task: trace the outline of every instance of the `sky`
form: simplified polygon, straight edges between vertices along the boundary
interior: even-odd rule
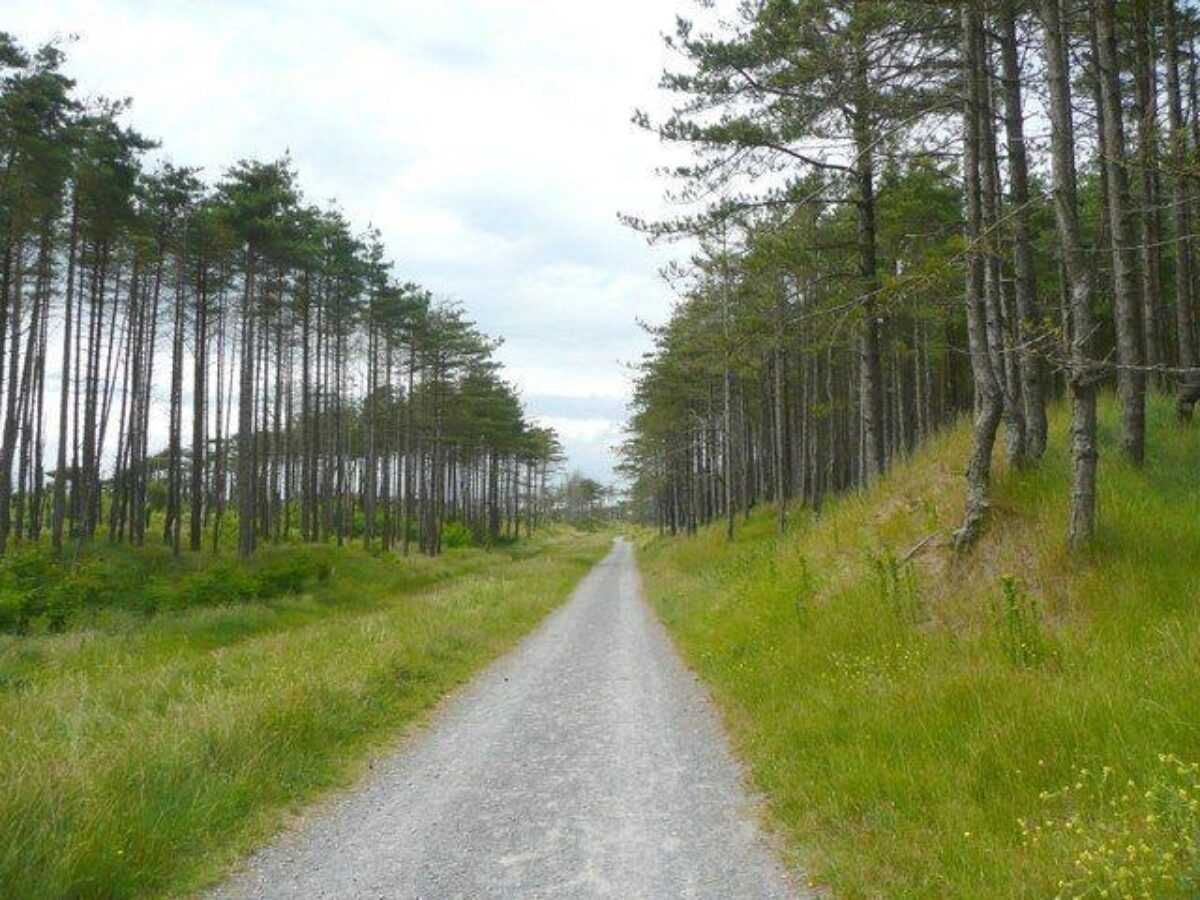
[[[629,368],[650,345],[637,320],[661,322],[669,311],[672,295],[657,273],[675,251],[655,249],[616,220],[618,211],[653,216],[663,213],[662,184],[653,171],[668,160],[657,139],[629,124],[633,109],[661,106],[657,80],[670,61],[660,38],[690,0],[612,0],[594,5],[562,0],[134,0],[7,0],[2,25],[28,46],[71,34],[67,67],[81,94],[133,98],[132,125],[162,143],[165,156],[177,164],[202,166],[209,180],[240,158],[273,159],[289,151],[308,199],[335,200],[356,225],[380,227],[401,279],[419,282],[440,297],[460,303],[484,331],[505,341],[498,354],[532,418],[557,429],[568,451],[568,467],[609,482],[631,387]]]

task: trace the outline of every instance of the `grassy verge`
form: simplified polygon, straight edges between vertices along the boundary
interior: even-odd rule
[[[453,551],[440,560],[377,558],[352,549],[333,555],[333,574],[301,594],[260,602],[181,611],[148,617],[115,612],[63,633],[0,637],[0,895],[23,898],[156,896],[186,891],[207,882],[279,827],[286,813],[322,791],[351,781],[372,749],[382,746],[451,689],[510,646],[559,603],[608,545],[605,536],[562,533],[508,554]]]
[[[999,475],[992,526],[976,551],[958,558],[945,546],[962,508],[962,466],[969,438],[965,427],[944,435],[869,492],[834,503],[820,523],[797,522],[789,535],[776,538],[769,513],[752,517],[731,546],[715,528],[692,540],[643,539],[642,560],[648,592],[692,666],[710,684],[756,787],[767,796],[770,818],[811,878],[841,898],[1196,897],[1200,887],[1200,641],[1200,432],[1175,427],[1167,403],[1155,402],[1146,469],[1137,471],[1115,459],[1113,407],[1105,406],[1099,532],[1091,552],[1072,557],[1063,544],[1069,490],[1064,416],[1055,417],[1053,449],[1041,468]]]

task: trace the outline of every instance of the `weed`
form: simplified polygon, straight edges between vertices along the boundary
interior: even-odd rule
[[[1040,796],[1044,810],[1031,820],[1019,820],[1024,845],[1030,850],[1048,849],[1065,873],[1057,882],[1057,898],[1156,898],[1160,900],[1190,900],[1200,895],[1200,764],[1185,762],[1171,754],[1161,754],[1144,789],[1132,779],[1120,780],[1108,765],[1096,773],[1084,767],[1076,768],[1072,781],[1054,791],[1044,791]]]
[[[993,622],[1002,651],[1010,664],[1017,668],[1033,668],[1049,662],[1058,662],[1058,655],[1044,629],[1036,598],[1029,592],[1023,590],[1016,576],[1012,574],[1004,574],[1001,579],[1001,592],[999,601],[993,600],[992,609]]]
[[[921,622],[925,614],[918,589],[915,570],[911,560],[901,560],[889,549],[884,549],[880,554],[868,554],[868,562],[872,570],[880,603],[899,623],[912,625]]]
[[[805,607],[813,593],[814,587],[813,579],[806,560],[802,555],[798,560],[799,568],[794,605],[797,618],[802,624]]]

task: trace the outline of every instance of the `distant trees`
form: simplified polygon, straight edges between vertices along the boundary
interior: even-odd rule
[[[243,556],[263,542],[360,540],[366,545],[438,553],[443,523],[458,520],[486,542],[533,527],[547,504],[547,472],[559,451],[554,433],[530,425],[492,355],[496,346],[455,308],[394,277],[377,232],[358,233],[339,212],[306,203],[289,160],[237,162],[212,186],[191,169],[145,163],[153,143],[123,123],[128,104],[79,100],[56,45],[30,52],[0,33],[0,553],[13,541],[49,540],[62,552],[98,538],[144,544],[149,528],[176,553],[220,547],[234,535]]]
[[[792,498],[819,512],[826,493],[860,486],[951,419],[972,412],[975,423],[964,518],[954,538],[964,548],[979,537],[988,510],[991,460],[1001,423],[1009,465],[1034,464],[1046,450],[1046,398],[1071,395],[1074,484],[1068,538],[1081,545],[1095,528],[1096,390],[1116,384],[1121,407],[1120,446],[1134,466],[1145,458],[1145,395],[1151,384],[1175,392],[1181,418],[1200,400],[1195,344],[1197,290],[1192,229],[1200,196],[1195,135],[1200,134],[1200,105],[1194,87],[1200,18],[1180,0],[1081,0],[830,3],[791,1],[700,6],[667,41],[680,61],[661,83],[674,105],[660,121],[638,112],[634,120],[691,153],[693,161],[671,168],[672,195],[689,212],[666,222],[630,221],[656,239],[694,238],[700,251],[673,274],[682,298],[641,369],[624,457],[639,509],[673,532],[744,512],[765,499],[778,503],[781,529]]]
[[[565,478],[555,491],[552,500],[554,514],[559,520],[577,527],[585,528],[597,526],[612,517],[616,511],[612,488],[606,487],[594,479],[585,476],[578,472],[573,472]]]

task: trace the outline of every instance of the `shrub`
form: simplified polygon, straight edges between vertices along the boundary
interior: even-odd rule
[[[259,561],[250,563],[234,560],[216,562],[173,583],[158,584],[152,592],[151,608],[176,609],[238,604],[265,600],[284,595],[301,593],[312,584],[325,582],[331,577],[333,570],[330,554],[321,548],[271,552]]]
[[[266,557],[256,571],[258,586],[257,595],[261,600],[286,594],[299,594],[312,582],[326,582],[332,573],[332,565],[328,554],[315,549],[304,549]]]
[[[162,607],[180,609],[199,606],[213,606],[247,602],[256,598],[259,593],[258,581],[244,564],[220,562],[187,577],[176,587],[165,586],[160,593]]]
[[[71,620],[82,605],[79,601],[78,594],[65,583],[60,583],[48,591],[43,610],[48,630],[52,632],[60,632],[65,631]]]
[[[124,557],[116,559],[105,556],[86,556],[73,566],[65,564],[44,547],[27,547],[16,551],[6,558],[0,571],[0,589],[10,592],[6,612],[0,616],[0,630],[24,632],[41,622],[51,631],[63,631],[79,613],[129,602],[138,596],[145,580],[143,568],[136,560]]]
[[[9,606],[15,607],[15,613],[11,611],[6,618],[12,618],[12,631],[26,632],[32,623],[46,612],[49,586],[56,580],[54,560],[45,549],[34,546],[15,549],[9,552],[0,563],[0,584],[12,591],[13,599]]]
[[[306,579],[305,567],[297,560],[275,560],[261,566],[256,573],[256,594],[259,599],[265,599],[284,594],[298,594],[303,590]]]
[[[248,562],[234,559],[217,561],[197,571],[170,556],[168,548],[150,547],[131,549],[96,548],[72,566],[59,560],[46,548],[19,548],[0,562],[0,632],[24,633],[38,627],[57,632],[66,629],[80,615],[118,606],[149,615],[158,611],[244,603],[302,592],[312,584],[328,581],[334,571],[329,547],[269,549],[260,558]]]
[[[443,526],[441,537],[442,547],[450,549],[475,547],[475,539],[471,531],[463,524],[459,522],[451,522]]]
[[[36,589],[46,584],[56,566],[56,561],[46,548],[36,546],[29,546],[11,550],[0,560],[0,580],[20,590]]]
[[[16,633],[22,630],[21,596],[10,590],[0,590],[0,633]]]
[[[333,573],[334,548],[319,546],[267,547],[253,560],[230,558],[209,562],[198,569],[199,559],[173,557],[169,547],[154,543],[143,547],[121,547],[97,544],[86,549],[73,563],[57,557],[48,546],[17,546],[0,561],[0,633],[25,633],[38,630],[63,631],[85,614],[94,615],[102,609],[121,608],[151,616],[158,611],[245,603],[298,593],[329,580]]]

